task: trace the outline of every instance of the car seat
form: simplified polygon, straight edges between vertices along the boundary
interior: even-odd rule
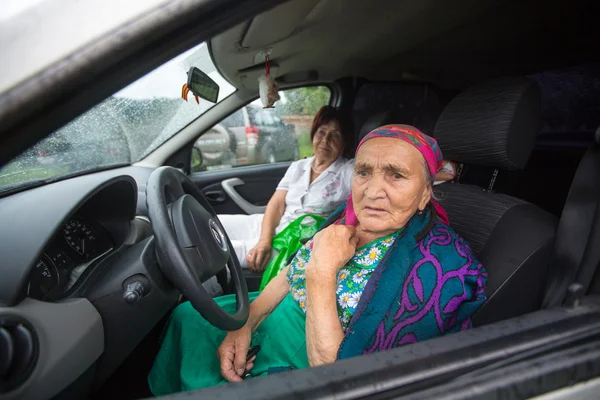
[[[481,325],[517,316],[540,309],[550,265],[557,223],[556,217],[535,205],[511,196],[499,194],[477,185],[448,182],[437,186],[433,191],[448,214],[451,226],[470,243],[473,251],[488,272],[487,301],[473,317],[474,325]],[[470,88],[455,97],[444,109],[436,125],[434,134],[446,159],[468,164],[492,167],[501,171],[523,169],[530,155],[541,120],[540,92],[536,84],[524,78],[517,77],[496,80]]]

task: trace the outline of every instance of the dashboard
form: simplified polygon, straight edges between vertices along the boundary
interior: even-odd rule
[[[65,296],[89,266],[98,261],[114,249],[114,240],[100,222],[93,218],[75,215],[66,222],[44,250],[43,254],[32,269],[27,287],[27,296],[38,300],[47,301],[57,300]]]
[[[102,385],[178,301],[180,294],[165,277],[157,260],[151,226],[147,216],[145,196],[146,182],[153,169],[131,166],[88,174],[36,187],[0,199],[0,333],[11,337],[15,357],[7,360],[0,339],[0,369],[8,367],[9,374],[0,373],[0,397],[10,400],[23,398],[40,399],[53,397],[64,390],[69,393],[65,398],[86,398],[89,391]],[[124,295],[132,283],[143,283],[143,289],[134,303],[126,301]]]
[[[2,255],[0,287],[0,305],[12,306],[27,298],[51,302],[75,295],[80,297],[86,295],[75,289],[89,273],[107,263],[111,256],[123,250],[134,226],[132,222],[139,216],[147,215],[145,204],[145,188],[151,169],[128,167],[78,177],[42,186],[8,196],[0,199],[0,251]]]

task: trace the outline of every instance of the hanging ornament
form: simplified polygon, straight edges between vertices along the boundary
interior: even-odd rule
[[[258,80],[259,82],[259,90],[260,98],[264,108],[274,108],[274,103],[280,99],[278,92],[278,86],[275,80],[270,74],[270,62],[269,55],[265,53],[265,75],[260,76]]]
[[[188,99],[188,95],[191,90],[187,84],[184,84],[182,88],[182,97],[186,102]],[[194,95],[195,101],[196,99],[197,104],[199,104],[199,97],[198,95]]]

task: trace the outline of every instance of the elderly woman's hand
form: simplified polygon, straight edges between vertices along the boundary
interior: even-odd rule
[[[357,244],[359,240],[356,236],[356,230],[353,226],[337,225],[332,225],[317,233],[314,238],[311,256],[306,268],[306,273],[307,279],[336,279],[337,273],[355,254]]]
[[[270,241],[259,241],[256,246],[249,251],[246,260],[249,269],[255,272],[259,272],[264,271],[271,256],[271,246]]]
[[[242,375],[244,371],[252,369],[255,356],[250,360],[246,361],[246,357],[251,343],[251,329],[245,326],[236,331],[232,331],[227,334],[217,351],[217,354],[220,360],[220,366],[221,374],[228,382],[237,382],[242,381]]]
[[[311,366],[315,366],[330,363],[336,360],[338,350],[344,334],[337,312],[336,300],[337,272],[354,256],[359,239],[356,235],[356,227],[341,225],[331,225],[315,235],[311,255],[306,267],[307,311],[306,335],[308,360]]]

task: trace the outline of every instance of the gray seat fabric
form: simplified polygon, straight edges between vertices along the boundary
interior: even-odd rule
[[[455,97],[443,111],[436,126],[434,136],[440,144],[446,159],[459,161],[463,163],[493,167],[506,170],[518,170],[524,168],[534,146],[536,134],[541,124],[541,102],[539,89],[536,84],[524,78],[504,78],[471,88]]]
[[[492,194],[484,191],[479,187],[471,185],[455,184],[445,184],[439,188],[443,198],[441,202],[448,214],[453,228],[459,232],[469,243],[473,251],[477,254],[481,253],[490,236],[492,231],[507,211],[514,207],[527,204],[527,202],[510,196],[499,194]],[[479,217],[475,225],[472,215],[476,215]]]
[[[451,226],[469,242],[475,254],[488,271],[487,301],[472,319],[476,326],[524,314],[540,308],[549,268],[557,222],[554,216],[534,205],[513,197],[486,191],[479,186],[455,183],[445,183],[436,187],[434,192],[448,213]],[[466,90],[450,102],[440,117],[434,134],[442,150],[445,159],[508,170],[522,169],[526,164],[532,149],[540,122],[539,90],[535,84],[523,78],[511,78],[498,80]]]
[[[373,114],[364,122],[359,132],[358,142],[364,138],[368,133],[377,128],[381,126],[393,123],[392,120],[394,119],[390,111],[384,111]],[[400,123],[399,121],[395,123]]]
[[[422,132],[432,136],[433,128],[438,117],[436,104],[437,100],[433,101],[427,100],[433,97],[429,96],[424,101],[424,105],[412,107],[405,103],[400,107],[376,112],[368,116],[361,126],[358,139],[359,141],[371,131],[383,125],[396,124],[406,124],[415,126]]]

